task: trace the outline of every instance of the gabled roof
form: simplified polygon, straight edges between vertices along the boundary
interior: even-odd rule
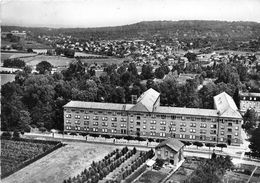
[[[223,117],[233,117],[240,118],[242,117],[238,110],[238,109],[232,97],[225,92],[223,92],[216,96],[214,96],[214,101],[215,107],[218,111],[219,115]]]
[[[137,103],[133,109],[133,110],[137,110],[135,109],[138,108],[146,109],[146,112],[153,112],[153,107],[155,103],[159,97],[160,93],[159,93],[153,89],[151,88],[146,91],[137,99]]]
[[[177,152],[185,145],[180,141],[176,139],[170,138],[162,142],[154,148],[156,149],[162,147],[167,146],[176,152]]]

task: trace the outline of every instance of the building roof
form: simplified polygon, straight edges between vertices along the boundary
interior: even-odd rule
[[[162,147],[167,146],[176,152],[177,152],[185,145],[180,141],[176,139],[170,138],[162,142],[154,148],[157,148],[155,149]]]
[[[260,93],[256,93],[244,92],[239,92],[240,97],[241,96],[250,97],[260,97]]]
[[[124,111],[128,110],[134,106],[133,104],[123,104],[109,103],[93,102],[76,101],[70,101],[70,102],[63,106],[64,107],[78,108],[93,109],[99,109],[116,110],[120,110]]]
[[[184,114],[198,116],[202,116],[200,115],[207,116],[213,116],[218,117],[217,110],[213,109],[208,109],[192,108],[176,107],[172,107],[158,106],[155,112],[169,114]]]
[[[146,109],[146,112],[153,112],[153,108],[155,103],[159,97],[160,95],[160,93],[151,88],[149,89],[142,94],[137,100],[137,104],[130,110],[134,111],[138,111],[139,108],[140,110],[144,112]]]
[[[241,114],[240,114],[236,105],[234,101],[231,96],[226,93],[227,92],[223,92],[216,96],[214,96],[214,101],[215,107],[218,111],[219,115],[222,117],[229,117],[242,118]]]

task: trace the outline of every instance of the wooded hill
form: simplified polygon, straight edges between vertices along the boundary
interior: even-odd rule
[[[62,33],[66,35],[70,35],[77,38],[82,39],[126,39],[147,39],[152,38],[155,36],[159,37],[174,38],[184,39],[201,38],[223,39],[228,40],[246,40],[256,38],[260,35],[260,23],[252,22],[238,22],[216,21],[184,20],[186,21],[146,21],[128,25],[111,27],[85,28],[36,28],[26,27],[6,26],[2,26],[2,31],[19,30],[31,31],[34,33],[39,34],[56,35]]]

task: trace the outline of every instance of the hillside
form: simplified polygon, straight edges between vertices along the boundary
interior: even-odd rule
[[[246,40],[260,36],[260,24],[255,22],[238,22],[216,21],[204,21],[190,20],[188,21],[149,21],[141,22],[134,24],[112,27],[88,28],[61,28],[57,29],[43,28],[35,28],[7,26],[2,26],[2,31],[14,30],[22,30],[31,31],[39,34],[56,35],[62,33],[67,35],[71,35],[80,39],[88,39],[92,38],[97,39],[147,39],[151,38],[155,36],[160,37],[166,37],[183,39],[204,38],[206,37],[214,39],[237,40]]]

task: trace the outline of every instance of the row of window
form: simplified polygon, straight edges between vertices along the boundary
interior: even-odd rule
[[[216,122],[218,121],[224,123],[224,121],[227,122],[233,122],[237,124],[238,124],[239,121],[237,120],[227,120],[212,118],[194,117],[185,116],[181,116],[171,115],[172,116],[164,115],[157,115],[153,114],[151,115],[149,114],[145,115],[137,114],[136,118],[137,120],[141,120],[141,116],[146,117],[151,116],[153,118],[169,119],[176,120],[184,120],[193,121],[210,122]],[[102,114],[106,115],[107,114],[111,114],[112,112],[100,111],[96,112],[94,112],[94,114]],[[119,113],[114,112],[113,113],[114,116],[119,115],[126,116],[126,113]],[[80,115],[75,115],[75,119],[80,119]],[[67,119],[68,118],[71,118],[71,114],[66,114]],[[93,110],[88,112],[84,112],[87,113],[93,113]],[[128,115],[132,117],[133,117],[133,114]],[[97,119],[98,119],[98,116],[94,117]],[[86,119],[85,116],[84,119]],[[87,118],[89,118],[88,116]],[[126,120],[125,118],[124,120]],[[132,120],[133,122],[133,119]]]

